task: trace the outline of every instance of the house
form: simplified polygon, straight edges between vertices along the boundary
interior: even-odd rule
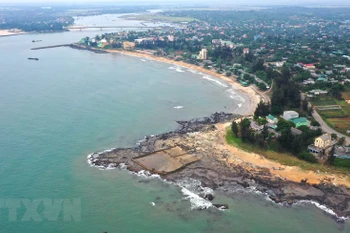
[[[314,69],[316,68],[314,64],[305,64],[304,67],[304,69],[309,69],[307,70]]]
[[[335,146],[334,155],[335,157],[345,159],[350,159],[350,147],[340,146]]]
[[[271,123],[272,124],[277,124],[278,123],[278,119],[270,114],[266,117],[267,122]]]
[[[294,118],[289,120],[294,123],[296,125],[296,129],[297,128],[301,126],[308,126],[310,125],[309,121],[305,118],[303,117],[299,117],[301,118]]]
[[[297,112],[293,111],[285,111],[284,110],[283,115],[282,117],[286,120],[290,120],[294,118],[298,118],[299,116],[299,115]]]
[[[243,54],[249,54],[249,48],[244,48],[243,50]]]
[[[309,145],[307,149],[308,151],[309,152],[315,154],[319,154],[322,150],[319,148],[313,145]]]
[[[332,141],[331,139],[331,135],[327,134],[325,134],[321,135],[322,136],[316,138],[314,142],[314,145],[319,148],[323,148],[323,149],[331,145]]]
[[[273,130],[277,129],[277,125],[276,124],[268,123],[266,125],[269,129],[273,129]]]
[[[303,132],[300,130],[293,127],[291,128],[291,132],[294,136],[298,135],[301,135]]]
[[[256,122],[252,120],[250,123],[250,127],[255,131],[260,131],[264,129],[264,126],[262,125],[260,125]]]
[[[311,93],[315,95],[324,95],[328,94],[328,91],[320,90],[316,89],[318,90],[312,90],[308,92]]]
[[[208,52],[209,51],[205,48],[203,48],[200,52],[198,56],[199,59],[203,60],[207,60]]]
[[[131,49],[135,47],[135,42],[130,42],[127,41],[123,42],[123,48],[126,49]]]
[[[329,79],[322,77],[320,77],[316,79],[316,82],[327,82],[328,80]]]

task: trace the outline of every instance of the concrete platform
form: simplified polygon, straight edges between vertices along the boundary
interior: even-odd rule
[[[178,147],[175,147],[159,151],[133,159],[134,162],[145,169],[151,172],[161,174],[165,174],[173,172],[186,166],[192,163],[199,161],[201,159],[198,157],[193,155],[187,154],[187,152]]]

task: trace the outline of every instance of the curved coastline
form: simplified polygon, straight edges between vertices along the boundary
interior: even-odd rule
[[[230,196],[235,188],[247,190],[265,195],[271,201],[285,205],[292,205],[310,203],[316,206],[337,219],[342,221],[348,219],[350,212],[347,207],[350,200],[350,193],[348,188],[344,185],[337,186],[332,183],[305,183],[287,179],[274,171],[264,169],[258,166],[245,166],[246,162],[241,163],[229,162],[226,143],[222,141],[222,124],[241,117],[240,115],[217,113],[210,117],[197,119],[186,122],[179,122],[180,128],[174,131],[158,135],[147,136],[134,147],[130,148],[115,148],[100,152],[93,153],[88,156],[88,163],[92,166],[102,169],[113,169],[122,167],[136,174],[144,173],[145,169],[134,162],[133,159],[155,151],[173,146],[178,146],[189,151],[193,154],[202,156],[200,161],[186,166],[178,171],[167,174],[159,174],[158,177],[176,184],[186,177],[197,180],[204,186],[214,190],[222,191]],[[73,44],[72,48],[87,50],[99,53],[103,51],[110,53],[114,53],[162,62],[196,71],[223,80],[231,85],[233,89],[245,93],[248,98],[248,102],[239,114],[246,115],[252,115],[258,102],[265,98],[250,87],[243,87],[229,78],[198,66],[138,52],[115,50],[103,50],[87,48]],[[208,136],[216,138],[219,142],[214,146],[202,148],[191,139],[195,138],[199,141]],[[341,193],[341,200],[335,200],[330,197]],[[176,144],[169,142],[175,140]]]
[[[151,60],[172,65],[184,68],[198,72],[201,74],[210,76],[220,80],[222,80],[229,84],[234,90],[244,94],[246,102],[238,111],[239,114],[249,116],[253,114],[258,103],[262,100],[269,101],[259,94],[256,90],[251,87],[242,87],[239,83],[234,81],[234,80],[217,73],[211,70],[208,70],[202,67],[180,61],[171,60],[167,58],[154,56],[146,53],[142,53],[142,51],[137,51],[115,50],[110,50],[98,49],[76,44],[71,44],[70,47],[74,49],[81,50],[85,50],[96,53],[112,53],[135,57],[143,59]]]

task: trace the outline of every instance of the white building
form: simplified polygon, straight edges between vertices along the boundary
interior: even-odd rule
[[[331,145],[332,141],[331,139],[331,135],[327,134],[323,134],[322,136],[316,138],[314,144],[316,147],[324,149],[325,148]]]
[[[284,111],[283,114],[283,118],[286,120],[290,120],[294,118],[299,118],[299,114],[297,112],[293,111]]]
[[[207,60],[207,56],[208,52],[206,48],[205,48],[201,50],[199,54],[198,58],[202,60]]]
[[[271,124],[277,124],[278,123],[278,119],[270,114],[266,117],[267,122]]]

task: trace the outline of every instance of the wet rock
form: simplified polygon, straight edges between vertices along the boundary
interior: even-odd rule
[[[213,204],[213,206],[217,207],[219,209],[229,209],[229,206],[226,204]]]
[[[207,194],[205,195],[205,199],[208,199],[206,200],[212,201],[214,198],[215,197],[211,194]]]

